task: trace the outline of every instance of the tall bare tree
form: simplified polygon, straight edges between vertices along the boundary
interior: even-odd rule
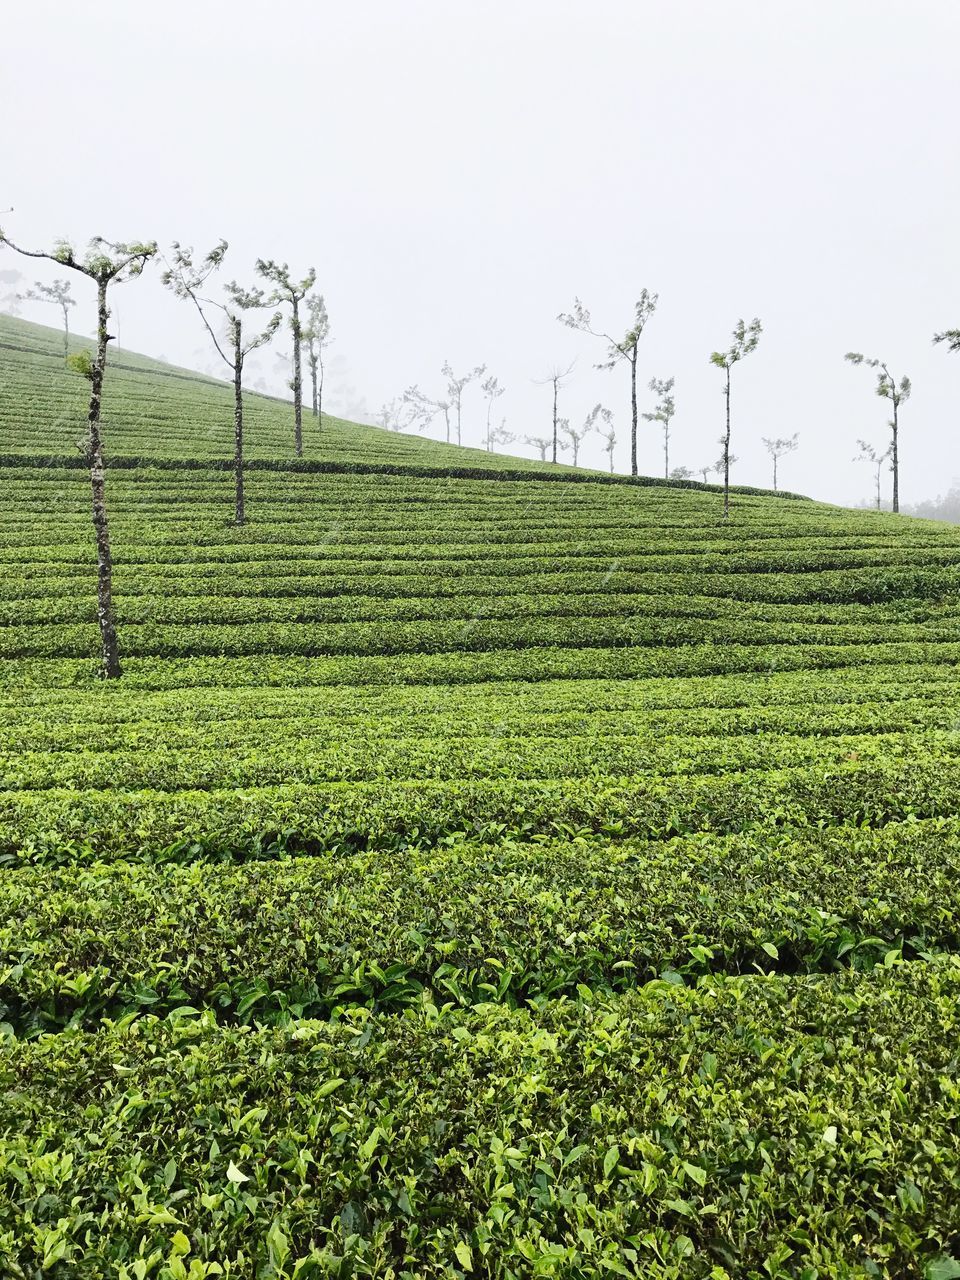
[[[66,279],[55,279],[50,286],[38,281],[22,295],[18,295],[19,300],[29,300],[58,305],[62,310],[64,334],[64,355],[65,361],[69,359],[69,309],[77,304],[71,295],[70,281]]]
[[[462,398],[465,387],[472,381],[481,377],[486,371],[486,365],[478,365],[469,373],[459,377],[455,375],[449,362],[445,362],[441,371],[443,376],[447,378],[447,396],[451,409],[455,412],[457,441],[458,445],[462,443]]]
[[[290,323],[293,351],[291,388],[294,396],[295,442],[296,457],[301,457],[303,452],[302,425],[302,381],[301,348],[303,339],[300,315],[300,304],[316,283],[316,271],[312,267],[301,281],[293,281],[287,262],[280,264],[273,260],[257,259],[256,272],[275,287],[266,300],[268,306],[287,304],[291,309]]]
[[[557,463],[558,441],[558,401],[559,391],[565,384],[565,380],[571,375],[575,365],[575,361],[562,369],[555,365],[552,371],[545,379],[535,380],[537,385],[552,385],[552,454],[551,459],[552,463]]]
[[[653,378],[648,385],[649,390],[655,393],[659,398],[654,411],[642,415],[645,420],[661,424],[663,434],[664,472],[665,478],[669,478],[669,443],[671,432],[671,423],[676,410],[673,394],[675,379],[671,377],[665,380]]]
[[[635,307],[634,326],[618,341],[605,332],[593,329],[590,312],[584,307],[579,298],[575,298],[573,313],[560,313],[557,320],[569,327],[602,339],[608,343],[608,359],[595,367],[608,370],[623,362],[628,364],[630,371],[631,401],[631,475],[638,475],[637,454],[637,435],[638,419],[637,396],[637,365],[639,340],[646,325],[656,309],[659,295],[643,289]]]
[[[853,460],[857,461],[865,461],[870,463],[874,470],[876,507],[879,512],[882,502],[881,479],[883,464],[891,458],[892,445],[888,445],[886,450],[881,452],[864,440],[858,439],[857,443],[860,451]]]
[[[504,394],[505,388],[499,384],[498,379],[492,375],[481,384],[482,392],[487,402],[486,415],[486,428],[485,445],[487,452],[491,451],[492,446],[491,433],[491,414],[494,401]]]
[[[318,425],[322,425],[322,401],[324,373],[323,351],[330,341],[330,323],[323,294],[307,297],[307,323],[302,329],[302,340],[306,349],[312,389],[312,412],[314,417],[318,419]]]
[[[243,444],[244,440],[243,373],[245,359],[252,351],[265,345],[275,335],[281,320],[281,312],[275,312],[261,331],[245,336],[243,326],[245,312],[265,307],[265,295],[262,289],[244,290],[234,280],[224,286],[225,302],[203,296],[208,280],[221,267],[229,244],[222,240],[196,265],[192,250],[174,242],[171,251],[173,260],[162,276],[163,283],[178,297],[193,303],[220,357],[232,372],[234,389],[234,437],[235,525],[245,524],[245,506]],[[219,311],[224,319],[228,340],[223,345],[206,313],[211,309]]]
[[[756,349],[763,329],[759,318],[754,318],[748,326],[741,318],[733,330],[731,346],[724,352],[713,351],[710,357],[711,363],[725,371],[725,393],[726,421],[725,434],[720,441],[723,446],[722,467],[714,468],[723,471],[724,495],[724,520],[729,517],[729,478],[730,466],[734,460],[730,455],[731,419],[731,373],[733,366]]]
[[[112,558],[106,497],[104,454],[100,426],[102,397],[108,345],[113,336],[108,331],[108,288],[139,276],[157,251],[156,242],[112,242],[96,236],[80,258],[69,242],[59,241],[51,252],[26,250],[15,244],[0,229],[0,241],[23,256],[47,259],[80,273],[93,281],[97,289],[97,344],[94,358],[86,350],[70,360],[72,367],[89,379],[91,385],[85,453],[90,467],[92,514],[98,558],[97,585],[97,611],[101,640],[101,673],[104,678],[116,678],[122,674],[112,597]]]
[[[798,445],[798,432],[791,437],[774,439],[762,437],[762,441],[772,460],[773,470],[773,490],[778,490],[778,467],[779,459],[797,449]]]
[[[877,370],[875,391],[878,396],[891,402],[892,416],[888,424],[891,430],[891,468],[893,476],[892,501],[892,509],[894,513],[899,513],[899,447],[898,443],[899,423],[899,412],[901,404],[910,398],[912,387],[910,379],[904,375],[898,383],[890,372],[886,363],[877,358],[866,358],[862,353],[848,352],[845,356],[846,360],[856,366],[862,365]]]

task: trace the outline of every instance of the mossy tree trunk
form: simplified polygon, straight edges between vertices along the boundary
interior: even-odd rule
[[[115,678],[122,675],[112,597],[112,559],[106,498],[105,473],[100,424],[103,381],[107,357],[108,333],[107,280],[101,277],[98,281],[98,323],[96,356],[91,372],[91,392],[88,419],[88,451],[92,496],[92,514],[97,550],[97,613],[101,639],[101,673],[104,678]]]

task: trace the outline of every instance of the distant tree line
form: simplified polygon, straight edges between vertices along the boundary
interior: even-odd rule
[[[287,263],[257,258],[254,269],[266,287],[243,287],[233,280],[223,285],[218,298],[209,291],[229,247],[223,239],[203,257],[196,259],[193,250],[174,241],[161,280],[176,296],[193,305],[218,354],[231,371],[234,390],[234,524],[245,524],[243,368],[247,355],[271,341],[282,323],[282,309],[289,309],[295,456],[303,454],[303,397],[302,356],[305,351],[311,380],[311,410],[319,428],[322,419],[323,353],[330,340],[330,323],[323,295],[315,293],[316,271],[312,266],[301,279],[293,276]],[[27,258],[46,259],[90,279],[96,288],[96,343],[94,351],[70,352],[69,311],[75,304],[69,278],[58,278],[49,285],[39,282],[20,297],[61,307],[66,363],[91,383],[84,453],[90,469],[92,516],[97,553],[97,613],[101,639],[101,675],[115,679],[121,672],[112,596],[112,567],[101,421],[102,396],[110,341],[108,290],[138,277],[159,252],[156,241],[114,242],[96,236],[81,254],[66,240],[57,241],[51,251],[23,249],[0,230],[0,244]],[[485,449],[514,441],[503,416],[495,426],[494,406],[506,389],[482,364],[459,376],[446,361],[440,370],[446,384],[441,395],[429,396],[415,384],[379,412],[380,425],[395,430],[423,429],[442,414],[446,441],[462,443],[464,391],[476,381],[486,402]],[[643,288],[634,308],[633,322],[620,340],[594,326],[590,312],[577,297],[571,312],[558,315],[560,323],[605,342],[606,355],[596,368],[610,370],[625,364],[629,377],[631,475],[638,475],[638,379],[640,339],[657,308],[659,296]],[[554,464],[565,451],[577,467],[581,447],[590,432],[600,434],[612,473],[616,437],[612,411],[598,402],[578,427],[559,413],[559,397],[574,369],[572,364],[539,381],[552,389],[551,433],[546,436],[526,436],[525,442]],[[893,479],[892,511],[899,511],[899,435],[901,406],[911,397],[912,385],[908,376],[895,377],[885,361],[849,351],[847,361],[876,370],[876,395],[891,402],[890,442],[884,451],[861,439],[857,458],[869,463],[874,472],[877,508],[882,506],[881,472],[888,462]],[[725,412],[720,459],[696,470],[706,483],[712,473],[723,477],[723,519],[729,518],[732,424],[732,370],[758,347],[763,325],[756,319],[736,322],[729,347],[710,353],[710,363],[723,371]],[[688,478],[695,473],[684,467],[670,469],[670,441],[675,413],[674,378],[652,378],[647,387],[657,397],[655,407],[641,417],[661,427],[665,477]],[[945,498],[913,508],[915,513],[956,520],[960,514],[960,492],[955,487]],[[773,489],[778,489],[778,462],[798,447],[797,433],[787,438],[762,438],[773,467]],[[933,342],[960,353],[960,329],[934,333]],[[272,312],[264,321],[248,326],[249,313]]]
[[[199,260],[191,249],[174,242],[161,280],[176,296],[192,304],[223,362],[231,369],[234,389],[234,523],[241,527],[246,521],[243,442],[243,370],[246,356],[273,339],[282,321],[281,307],[289,307],[295,454],[302,457],[302,349],[306,350],[312,385],[312,410],[319,426],[321,418],[323,351],[330,340],[330,324],[323,296],[311,293],[317,280],[314,267],[301,279],[294,279],[287,264],[258,258],[254,269],[271,289],[243,288],[235,280],[223,285],[220,297],[210,296],[211,281],[223,264],[229,245],[223,239]],[[75,305],[68,279],[57,279],[49,286],[39,282],[22,297],[61,306],[63,318],[65,361],[91,383],[84,453],[90,469],[92,515],[97,553],[97,614],[101,640],[100,673],[106,679],[122,675],[112,596],[112,556],[109,532],[101,411],[109,342],[116,338],[108,330],[110,314],[108,289],[138,277],[159,253],[157,242],[112,242],[96,236],[81,254],[66,240],[57,241],[50,251],[25,249],[0,230],[0,243],[27,258],[46,259],[89,278],[97,288],[96,346],[93,354],[86,350],[70,354],[69,309]],[[247,313],[276,308],[266,321],[249,331],[246,324]]]

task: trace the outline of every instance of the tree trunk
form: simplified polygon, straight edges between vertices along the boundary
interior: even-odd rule
[[[898,454],[898,406],[895,398],[893,404],[892,437],[892,465],[893,477],[892,500],[892,509],[894,513],[899,513],[899,477]]]
[[[63,308],[64,324],[64,343],[65,363],[69,358],[69,330],[68,309],[65,305]]]
[[[462,445],[461,430],[461,419],[462,409],[461,398],[459,395],[456,403],[457,421],[457,441],[458,445]]]
[[[631,437],[631,474],[635,477],[638,473],[637,450],[637,440],[638,418],[636,381],[637,375],[637,349],[635,345],[630,359],[631,369],[631,398],[632,414]]]
[[[774,454],[773,461],[773,488],[776,493],[778,487],[777,482],[777,458]]]
[[[552,448],[552,463],[557,464],[558,430],[558,380],[555,376],[553,383],[554,392],[553,399],[553,425]]]
[[[88,417],[88,450],[92,496],[92,515],[97,547],[97,612],[101,638],[101,671],[103,678],[115,678],[122,675],[112,600],[112,564],[105,490],[105,474],[100,427],[101,400],[109,337],[107,330],[107,280],[102,278],[98,280],[98,320],[97,353],[91,376],[91,393]]]
[[[312,387],[312,413],[315,418],[319,418],[318,397],[318,378],[317,357],[314,351],[311,349],[308,359],[310,368]]]
[[[882,460],[877,464],[876,481],[876,502],[877,510],[881,511],[881,480]]]
[[[319,373],[317,395],[317,408],[318,426],[322,426],[322,401],[324,377],[324,369],[321,343],[318,348],[318,367]]]
[[[234,411],[235,440],[234,459],[235,491],[235,525],[242,526],[245,522],[244,478],[243,461],[243,412],[242,381],[243,357],[241,334],[241,320],[236,316],[233,320],[234,336],[234,394],[235,398]]]
[[[443,411],[445,418],[446,444],[450,444],[451,425],[450,422],[449,407],[444,407]]]
[[[295,451],[297,458],[302,457],[303,452],[302,431],[302,377],[301,354],[301,328],[299,314],[299,299],[293,294],[292,301],[293,370],[293,381],[295,424]]]
[[[729,365],[726,370],[726,385],[725,390],[726,412],[726,426],[724,444],[724,509],[723,516],[726,521],[729,515],[729,472],[730,468],[729,453],[731,429],[730,408],[730,370]]]
[[[669,437],[667,424],[664,427],[664,443],[665,465],[665,471],[664,473],[665,479],[669,479]]]

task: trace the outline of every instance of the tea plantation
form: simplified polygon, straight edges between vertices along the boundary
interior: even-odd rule
[[[250,396],[246,527],[232,527],[230,390],[215,381],[123,352],[108,372],[103,414],[123,679],[98,682],[94,547],[81,457],[85,384],[65,369],[57,332],[3,317],[0,347],[0,1274],[21,1280],[372,1277],[627,1277],[728,1279],[960,1277],[960,529],[740,489],[727,522],[710,487],[637,484],[307,417],[304,462],[293,465],[290,406]]]

